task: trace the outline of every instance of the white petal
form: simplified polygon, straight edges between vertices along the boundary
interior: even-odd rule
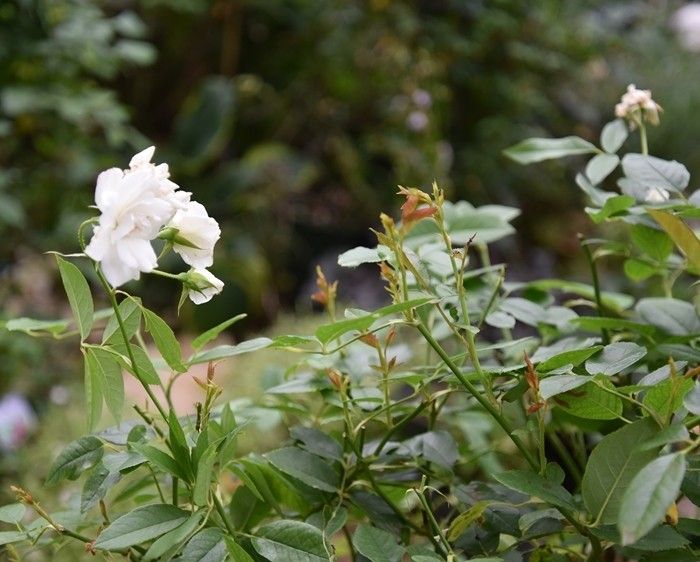
[[[109,283],[115,288],[129,281],[139,279],[140,273],[137,268],[129,267],[120,259],[115,251],[106,255],[104,259],[100,263],[101,269]]]
[[[91,259],[100,262],[109,251],[110,247],[109,237],[110,231],[99,226],[96,226],[91,240],[85,249],[85,252]]]
[[[117,201],[120,195],[122,180],[124,176],[123,171],[117,168],[111,168],[99,174],[97,180],[95,192],[95,201],[98,208],[103,212],[112,204]]]
[[[133,156],[129,164],[130,168],[135,168],[146,165],[150,164],[155,151],[155,146],[150,146]]]

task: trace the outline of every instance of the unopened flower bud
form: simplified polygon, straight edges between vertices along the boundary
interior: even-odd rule
[[[178,277],[187,290],[190,300],[196,304],[201,304],[209,301],[214,296],[222,291],[224,283],[206,269],[192,269],[187,272],[179,275]]]
[[[338,370],[330,367],[327,371],[327,376],[331,383],[336,389],[341,390],[343,387],[345,378],[343,374]]]
[[[626,119],[632,128],[640,125],[642,121],[646,121],[653,125],[659,125],[659,114],[663,109],[652,99],[650,90],[641,90],[636,88],[634,84],[630,84],[627,89],[626,93],[621,97],[621,101],[615,106],[615,115],[619,118]]]

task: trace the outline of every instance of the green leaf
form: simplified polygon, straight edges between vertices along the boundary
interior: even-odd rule
[[[662,419],[669,419],[683,404],[684,397],[693,388],[693,381],[688,378],[684,378],[675,376],[665,380],[651,387],[646,393],[643,400],[644,405],[658,413]]]
[[[148,309],[144,307],[142,309],[144,315],[146,327],[152,337],[161,355],[168,365],[174,370],[178,372],[183,372],[188,369],[183,365],[181,355],[180,345],[172,330],[163,319]]]
[[[370,328],[374,322],[381,318],[389,315],[403,312],[414,308],[418,308],[432,301],[428,298],[419,298],[404,302],[387,306],[379,309],[375,312],[354,318],[343,320],[330,324],[324,325],[318,328],[315,333],[316,338],[324,345],[350,331],[364,331]]]
[[[144,556],[144,560],[154,560],[159,558],[165,554],[170,549],[186,540],[190,534],[194,532],[201,523],[203,512],[199,511],[192,514],[186,521],[176,528],[168,532],[153,542]]]
[[[371,263],[377,263],[391,259],[394,255],[389,248],[380,244],[375,248],[357,247],[343,253],[338,256],[337,263],[342,267],[356,267],[362,264]]]
[[[585,174],[593,185],[598,185],[613,172],[620,162],[619,156],[612,154],[596,154],[588,163],[585,170]]]
[[[695,562],[695,558],[690,559],[685,556],[677,558],[673,555],[679,552],[676,550],[688,545],[689,541],[669,525],[662,525],[655,528],[644,537],[632,545],[630,545],[625,549],[640,555],[644,552],[653,552],[654,554],[640,560],[640,562]],[[622,541],[616,526],[591,527],[593,534],[605,540],[619,545]],[[668,558],[662,555],[665,554],[669,554]]]
[[[537,367],[538,371],[545,372],[557,369],[566,365],[578,366],[578,365],[602,349],[604,346],[596,345],[583,349],[574,349],[562,352],[543,361]]]
[[[151,385],[160,385],[160,378],[150,358],[144,349],[138,345],[130,344],[131,350],[134,356],[136,366],[142,378],[144,383]],[[126,362],[125,365],[130,372],[136,376],[133,366]]]
[[[646,155],[631,153],[625,155],[622,160],[622,165],[625,176],[630,179],[637,182],[646,187],[659,188],[676,192],[682,191],[688,186],[690,175],[687,169],[681,164],[676,161],[669,161]]]
[[[74,316],[81,335],[81,339],[85,340],[89,334],[93,323],[94,306],[89,286],[84,276],[76,266],[57,255],[56,257],[61,278]]]
[[[92,470],[84,485],[82,492],[80,509],[81,513],[85,513],[105,497],[109,489],[117,483],[121,479],[121,475],[118,470],[112,471],[107,468],[101,461]]]
[[[131,443],[132,448],[145,457],[151,463],[161,470],[184,481],[188,481],[188,476],[181,465],[175,459],[165,452],[152,446],[139,443]]]
[[[190,365],[209,362],[231,357],[242,354],[251,352],[271,346],[272,340],[265,337],[260,337],[242,342],[236,345],[221,345],[205,351],[194,354],[188,361]]]
[[[251,539],[254,548],[262,556],[272,561],[305,562],[328,562],[329,557],[326,551],[322,531],[309,524],[292,520],[279,520],[263,526],[257,531],[257,535]]]
[[[96,368],[94,358],[84,352],[84,388],[87,419],[87,427],[88,431],[92,431],[99,421],[101,417],[104,391],[103,386],[103,380],[100,376]]]
[[[191,345],[194,350],[198,351],[208,343],[218,337],[220,333],[232,325],[247,317],[247,314],[243,313],[229,319],[206,331],[193,340]]]
[[[635,258],[631,258],[626,260],[625,261],[623,267],[625,275],[631,280],[635,282],[639,282],[647,279],[655,274],[659,271],[657,267],[642,260]]]
[[[454,542],[469,528],[480,519],[491,502],[487,501],[478,501],[468,509],[456,517],[450,524],[447,534],[447,541]]]
[[[674,453],[659,457],[642,468],[632,480],[623,497],[618,520],[618,527],[620,531],[623,545],[632,544],[644,536],[662,521],[667,509],[675,500],[679,492],[686,468],[685,456],[681,453]]]
[[[211,481],[212,480],[213,470],[217,457],[217,453],[216,444],[212,443],[206,450],[199,460],[197,466],[196,476],[192,494],[193,501],[194,505],[203,506],[207,505]]]
[[[413,450],[416,455],[422,456],[425,460],[451,470],[459,458],[458,447],[454,439],[450,433],[444,430],[437,430],[420,434],[404,443]]]
[[[585,140],[575,136],[569,136],[562,138],[555,139],[545,138],[533,138],[525,140],[509,148],[504,151],[505,156],[521,164],[527,164],[573,155],[593,153],[599,151],[594,145]]]
[[[231,562],[254,562],[253,558],[239,545],[235,542],[233,537],[226,536],[224,538],[229,554],[231,558]]]
[[[620,418],[623,410],[622,399],[608,392],[598,385],[611,389],[615,387],[609,379],[603,379],[590,382],[578,388],[556,396],[552,398],[554,404],[571,414],[586,419],[608,420]]]
[[[396,538],[390,533],[379,528],[368,525],[360,524],[356,529],[352,537],[352,543],[356,551],[366,558],[371,562],[400,562],[404,556],[405,550],[402,546],[398,544]]]
[[[312,487],[327,492],[335,492],[340,484],[339,475],[321,458],[296,447],[286,447],[268,453],[264,456],[271,464],[284,473],[294,477]]]
[[[700,415],[700,383],[696,382],[692,389],[688,393],[684,398],[683,403],[684,407],[691,413],[695,415]]]
[[[700,334],[700,320],[694,306],[688,302],[670,298],[644,298],[637,303],[635,310],[642,320],[670,334],[679,336]]]
[[[655,209],[648,208],[647,211],[669,236],[676,245],[687,258],[689,269],[696,275],[700,273],[700,241],[694,232],[683,220],[668,212]]]
[[[0,546],[14,543],[26,540],[32,540],[32,537],[27,532],[15,531],[5,531],[0,533]]]
[[[623,119],[615,119],[604,126],[602,130],[600,140],[603,150],[609,153],[613,153],[617,152],[628,137],[628,127]]]
[[[544,279],[528,283],[527,287],[547,291],[555,289],[560,290],[566,293],[571,293],[582,297],[591,300],[595,299],[595,290],[592,285],[571,281],[556,279]],[[617,311],[621,311],[626,309],[633,305],[635,301],[631,296],[619,293],[603,291],[601,295],[604,306],[609,309]]]
[[[285,335],[274,337],[270,346],[272,348],[279,349],[298,346],[317,342],[316,338],[309,336]]]
[[[665,445],[672,443],[689,440],[690,436],[686,427],[681,423],[675,423],[662,430],[654,437],[647,440],[644,444],[640,446],[640,449],[657,449]]]
[[[631,229],[631,238],[634,244],[643,252],[653,259],[663,263],[673,251],[673,243],[670,237],[664,231],[641,224],[634,224]]]
[[[141,312],[139,300],[134,297],[126,298],[118,305],[118,307],[127,335],[129,339],[137,332],[140,326]],[[111,343],[115,337],[121,344],[123,342],[116,316],[113,311],[103,331],[102,343]]]
[[[85,436],[71,443],[62,451],[49,470],[46,480],[46,485],[52,485],[64,479],[75,479],[81,473],[91,467],[100,460],[103,454],[103,442],[98,438],[91,436]]]
[[[618,342],[605,346],[599,355],[586,361],[585,367],[587,372],[593,375],[598,374],[602,374],[606,376],[613,376],[618,374],[638,361],[645,356],[647,352],[645,348],[631,342]]]
[[[40,335],[45,332],[55,336],[65,332],[69,324],[68,320],[41,320],[24,317],[9,320],[5,323],[4,328],[9,331],[21,331],[31,335]]]
[[[598,332],[604,329],[629,331],[650,336],[656,332],[655,327],[619,318],[586,316],[573,319],[572,323],[578,324],[582,329]]]
[[[570,493],[561,485],[551,481],[534,472],[525,470],[512,470],[494,475],[495,479],[506,487],[517,491],[540,499],[554,506],[565,508],[571,510],[575,510],[576,506]]]
[[[16,524],[20,522],[24,516],[26,508],[23,504],[19,503],[13,503],[15,504],[10,504],[0,507],[0,521],[11,524]]]
[[[303,447],[309,452],[313,454],[327,459],[341,461],[343,454],[343,450],[339,442],[330,435],[320,430],[313,428],[301,426],[295,426],[290,429],[290,437],[303,443]]]
[[[191,516],[188,512],[168,504],[156,504],[139,507],[115,520],[99,534],[95,543],[96,549],[116,551],[137,545],[158,537],[178,527],[186,521]]]
[[[603,524],[613,524],[617,522],[621,507],[623,497],[632,480],[642,468],[657,456],[657,450],[640,450],[639,445],[652,438],[660,431],[654,420],[644,418],[621,428],[605,436],[592,451],[586,467],[582,483],[582,496],[587,509],[593,518]]]
[[[561,375],[554,375],[541,379],[540,384],[540,394],[543,400],[547,400],[556,395],[564,393],[577,388],[589,382],[591,377],[576,375],[563,374]]]
[[[121,421],[125,398],[123,377],[121,367],[116,358],[112,353],[100,348],[91,347],[86,349],[86,362],[91,372],[91,377],[97,377],[99,380],[99,388],[101,389],[108,408],[117,423]]]
[[[626,195],[617,195],[606,200],[601,210],[587,208],[586,211],[594,222],[598,224],[611,217],[624,213],[629,208],[635,204],[636,200],[632,196]]]
[[[223,532],[217,528],[208,528],[200,531],[191,539],[183,550],[181,558],[178,559],[179,562],[223,562],[229,553],[224,539]]]
[[[501,311],[495,311],[490,313],[486,316],[484,320],[486,324],[493,327],[501,329],[512,329],[515,325],[515,318],[509,314]]]

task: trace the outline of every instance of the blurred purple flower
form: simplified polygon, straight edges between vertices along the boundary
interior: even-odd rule
[[[412,111],[408,116],[406,121],[409,128],[410,129],[417,132],[424,130],[428,125],[429,121],[428,116],[424,112],[420,111]]]
[[[36,415],[26,399],[20,394],[13,393],[5,396],[0,402],[0,450],[7,452],[15,450],[23,444],[36,427],[37,423]]]

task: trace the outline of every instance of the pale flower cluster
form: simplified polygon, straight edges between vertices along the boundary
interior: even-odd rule
[[[151,162],[155,148],[150,147],[132,157],[128,169],[111,168],[98,175],[94,201],[101,214],[92,238],[84,252],[99,264],[104,276],[112,286],[117,287],[129,281],[139,279],[141,273],[152,272],[157,266],[157,257],[151,241],[159,237],[165,238],[172,247],[193,270],[200,282],[197,286],[188,286],[190,298],[197,304],[208,301],[223,288],[223,283],[205,269],[213,264],[213,249],[220,236],[219,224],[208,215],[204,207],[191,199],[191,193],[180,190],[178,185],[171,181],[167,163],[156,165]]]
[[[621,101],[615,107],[615,115],[619,118],[628,119],[633,126],[637,125],[641,122],[642,118],[653,125],[658,125],[659,121],[659,113],[663,110],[657,103],[653,101],[650,90],[638,90],[634,84],[630,84],[627,89],[626,93],[621,97]]]

